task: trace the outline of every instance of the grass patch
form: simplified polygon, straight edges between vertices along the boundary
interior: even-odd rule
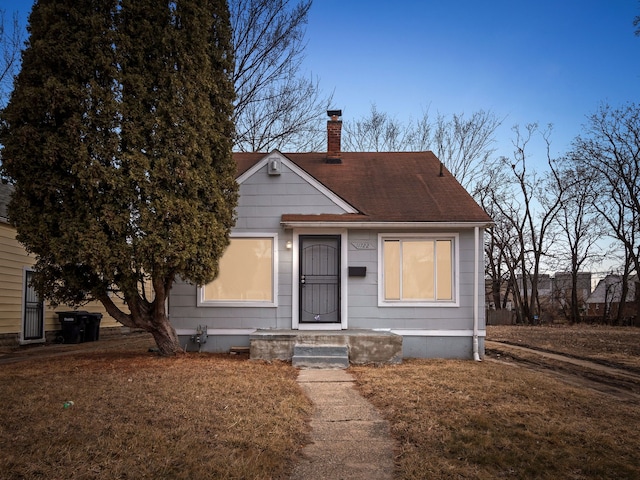
[[[359,391],[377,407],[391,424],[391,429],[400,449],[397,456],[398,479],[457,479],[462,478],[485,479],[508,478],[563,479],[640,479],[640,452],[637,447],[640,443],[640,407],[637,403],[623,403],[598,393],[570,386],[546,376],[522,368],[490,362],[427,360],[409,360],[399,366],[381,367],[353,367],[349,370],[356,377]]]
[[[264,364],[227,356],[204,354],[190,354],[173,358],[162,358],[155,355],[118,352],[106,354],[92,353],[0,366],[0,385],[3,393],[2,424],[0,432],[0,476],[4,479],[45,478],[86,479],[172,478],[179,479],[212,478],[259,479],[286,478],[294,457],[304,444],[311,407],[296,383],[296,370],[286,363]],[[72,406],[64,408],[64,401],[74,401]]]

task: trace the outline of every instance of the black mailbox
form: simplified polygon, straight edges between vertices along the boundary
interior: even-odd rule
[[[348,267],[348,273],[350,277],[365,277],[366,275],[366,266],[355,266],[351,267],[352,266]]]

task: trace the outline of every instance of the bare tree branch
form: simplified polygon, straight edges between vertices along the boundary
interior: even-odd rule
[[[496,244],[502,249],[500,253],[508,268],[518,318],[523,322],[532,323],[536,315],[540,315],[540,305],[538,290],[543,259],[547,257],[554,242],[554,221],[563,199],[558,189],[551,188],[558,182],[557,166],[549,154],[549,129],[541,131],[536,123],[527,125],[523,131],[518,126],[514,127],[514,153],[512,158],[501,157],[493,171],[503,172],[497,181],[493,181],[489,189],[489,200],[494,212],[494,219],[499,219],[493,229],[492,235]],[[529,146],[534,136],[541,136],[547,147],[547,162],[551,170],[541,177],[534,171],[529,171]],[[512,175],[504,173],[510,170]]]
[[[17,13],[14,13],[10,22],[7,22],[6,11],[0,9],[0,109],[4,106],[8,100],[13,84],[13,78],[18,72],[20,61],[20,55],[23,42],[23,32],[19,22]]]
[[[301,67],[304,56],[305,25],[312,0],[302,0],[297,3],[286,0],[231,0],[230,9],[235,57],[234,82],[237,96],[235,104],[236,149],[243,151],[263,151],[288,147],[299,151],[314,149],[319,138],[320,123],[333,98],[321,96],[318,79],[301,74]]]
[[[601,194],[595,204],[603,219],[611,227],[614,237],[625,246],[629,253],[631,263],[636,272],[640,271],[640,105],[630,104],[616,110],[605,104],[595,113],[590,116],[584,134],[574,140],[572,154],[574,161],[587,166],[596,174]]]
[[[374,152],[406,150],[409,145],[408,139],[412,134],[411,127],[406,127],[386,113],[378,110],[375,104],[372,104],[368,116],[352,121],[344,122],[343,149],[346,151],[376,151]]]
[[[434,139],[436,155],[443,161],[449,170],[463,186],[468,187],[475,182],[495,151],[492,146],[495,141],[495,132],[502,122],[491,112],[479,110],[466,119],[464,114],[454,114],[449,120],[439,114],[435,127]]]
[[[432,150],[462,185],[472,191],[475,189],[474,185],[480,178],[495,151],[492,145],[495,141],[495,132],[503,121],[492,113],[481,110],[466,118],[464,114],[455,114],[450,117],[438,114],[436,121],[431,120],[427,109],[417,121],[402,124],[388,114],[379,110],[372,104],[369,114],[361,119],[344,123],[343,143],[345,150],[360,151],[419,151]]]

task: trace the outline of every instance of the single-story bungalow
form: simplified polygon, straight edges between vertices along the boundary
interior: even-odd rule
[[[484,354],[485,317],[483,232],[493,221],[432,152],[341,152],[341,111],[329,111],[327,153],[235,153],[239,198],[231,241],[221,260],[220,276],[206,286],[177,281],[169,296],[169,317],[186,349],[225,353],[234,347],[251,347],[251,355],[290,359],[294,344],[309,342],[311,337],[352,338],[364,335],[366,339],[348,344],[353,351],[373,348],[365,332],[400,339],[401,357],[482,358]],[[269,339],[286,343],[286,348],[275,351],[262,342]]]

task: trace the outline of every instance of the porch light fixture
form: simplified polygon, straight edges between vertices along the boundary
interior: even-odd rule
[[[292,248],[292,243],[290,240],[286,242],[286,248],[287,250],[291,250]]]

